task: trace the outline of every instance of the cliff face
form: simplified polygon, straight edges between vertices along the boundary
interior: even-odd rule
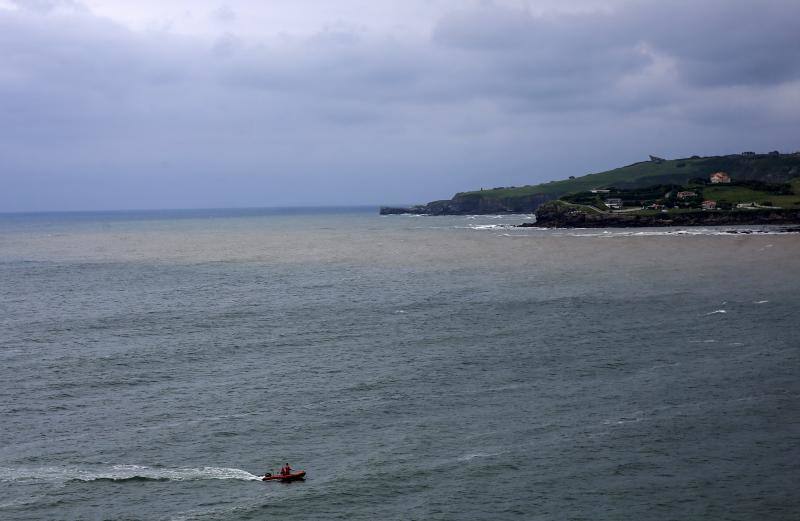
[[[486,197],[473,193],[463,195],[459,194],[449,200],[434,201],[427,204],[408,207],[383,207],[379,210],[382,215],[399,214],[449,215],[500,214],[505,213],[532,213],[542,204],[555,198],[552,195],[538,194],[515,197],[500,198],[496,197]]]
[[[678,226],[752,225],[800,224],[800,210],[776,209],[766,209],[723,211],[695,211],[691,212],[650,214],[589,212],[573,206],[554,202],[539,207],[536,212],[536,222],[520,225],[526,226],[569,228],[645,227]]]

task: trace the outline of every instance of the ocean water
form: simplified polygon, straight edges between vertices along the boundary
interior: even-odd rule
[[[0,226],[0,519],[40,520],[497,519],[795,519],[800,517],[800,333],[800,236],[762,227],[745,236],[718,229],[550,230],[513,228],[529,216],[382,217],[371,208],[1,215]],[[259,481],[258,476],[287,462],[308,472],[307,481],[288,484]]]

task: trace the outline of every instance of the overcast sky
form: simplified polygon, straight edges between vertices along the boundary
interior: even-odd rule
[[[0,211],[422,203],[474,188],[528,184],[594,172],[645,159],[648,154],[670,157],[800,148],[800,1],[794,0],[580,0],[401,0],[230,0],[0,0]]]

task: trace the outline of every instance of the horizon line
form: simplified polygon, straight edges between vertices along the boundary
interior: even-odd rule
[[[386,204],[332,204],[330,205],[296,205],[274,206],[230,206],[208,207],[170,207],[148,208],[127,208],[105,209],[69,209],[47,210],[12,210],[10,211],[0,210],[0,215],[4,216],[15,215],[48,214],[71,214],[108,213],[144,212],[175,211],[173,212],[239,210],[290,210],[313,209],[331,209],[380,208]]]

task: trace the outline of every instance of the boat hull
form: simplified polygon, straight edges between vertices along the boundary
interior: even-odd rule
[[[305,479],[306,471],[299,471],[287,475],[283,475],[279,474],[267,476],[262,477],[262,481],[278,481],[287,482],[301,480]]]

